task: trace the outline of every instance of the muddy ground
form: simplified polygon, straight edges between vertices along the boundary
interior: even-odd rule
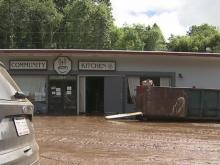
[[[141,122],[134,120],[118,120],[108,121],[101,117],[35,117],[34,122],[37,140],[40,147],[40,159],[41,165],[94,165],[98,164],[103,165],[124,165],[137,165],[141,164],[158,165],[170,165],[174,164],[183,165],[194,164],[198,165],[209,164],[220,164],[220,123],[211,123],[167,122]]]

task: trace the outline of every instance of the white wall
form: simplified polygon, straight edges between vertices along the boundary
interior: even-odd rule
[[[73,62],[73,70],[77,72],[78,66],[78,60],[97,61],[101,60],[104,61],[116,61],[116,66],[117,64],[116,71],[124,71],[159,72],[176,72],[176,87],[190,87],[195,86],[198,88],[211,88],[220,89],[220,57],[203,57],[171,56],[151,56],[147,55],[147,56],[142,55],[142,56],[137,55],[137,56],[133,55],[131,56],[127,55],[115,56],[112,57],[109,55],[105,57],[95,56],[88,56],[88,55],[84,57],[80,56],[72,56],[70,57]],[[48,60],[49,70],[53,70],[53,61],[58,57],[51,55],[47,57],[46,56],[42,57],[34,56],[26,56],[18,57],[17,55],[15,56],[0,57],[0,61],[3,61],[8,67],[9,60]],[[178,78],[178,73],[182,74],[183,78]]]
[[[123,71],[135,71],[158,72],[175,72],[176,74],[176,86],[179,87],[191,87],[195,86],[198,88],[209,88],[220,89],[220,58],[213,57],[207,58],[209,57],[183,57],[171,56],[167,57],[155,56],[148,56],[142,57],[138,56],[136,57],[132,57],[120,58],[118,62],[119,63],[118,70]],[[184,78],[179,78],[177,74],[181,73],[183,77]]]

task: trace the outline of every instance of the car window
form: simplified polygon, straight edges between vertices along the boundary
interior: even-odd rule
[[[16,99],[12,96],[14,96],[16,92],[21,92],[21,91],[14,81],[8,73],[5,68],[0,65],[0,92],[1,90],[0,95],[0,99],[9,100]]]

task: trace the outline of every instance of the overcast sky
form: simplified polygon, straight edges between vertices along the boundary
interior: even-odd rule
[[[216,26],[220,26],[220,0],[111,0],[113,11],[113,16],[115,20],[116,25],[121,26],[126,23],[129,24],[138,23],[147,25],[151,25],[157,23],[160,27],[166,39],[170,37],[171,34],[178,35],[184,35],[191,25],[200,25],[204,23],[208,23],[208,24]]]

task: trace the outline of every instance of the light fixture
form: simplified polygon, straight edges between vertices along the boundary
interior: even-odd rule
[[[178,75],[179,78],[183,78],[183,76],[180,72]]]

